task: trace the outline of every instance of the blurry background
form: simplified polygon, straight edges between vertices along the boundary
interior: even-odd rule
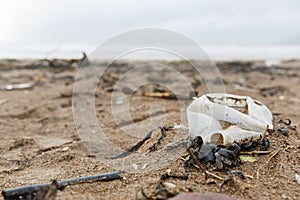
[[[62,57],[66,58],[82,56],[82,51],[89,53],[104,41],[117,34],[137,28],[150,27],[171,29],[189,37],[202,46],[213,59],[283,59],[300,58],[300,1],[294,0],[270,0],[262,1],[258,0],[248,1],[231,0],[223,1],[212,0],[168,1],[161,1],[157,0],[147,1],[132,0],[122,1],[109,0],[105,1],[89,0],[85,1],[67,0],[62,1],[42,0],[25,0],[21,1],[15,0],[6,1],[0,0],[0,58],[29,58]]]

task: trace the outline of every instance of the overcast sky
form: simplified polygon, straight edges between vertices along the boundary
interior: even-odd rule
[[[185,34],[200,44],[209,45],[253,45],[284,44],[300,44],[300,1],[294,0],[272,0],[268,1],[256,0],[249,1],[233,0],[197,0],[183,1],[173,0],[169,1],[155,0],[148,1],[136,0],[117,1],[111,0],[104,1],[90,0],[83,1],[71,0],[58,1],[50,0],[0,0],[0,43],[29,43],[42,44],[53,43],[62,44],[67,43],[78,44],[87,43],[98,44],[113,36],[122,32],[144,27],[153,27],[170,29]]]

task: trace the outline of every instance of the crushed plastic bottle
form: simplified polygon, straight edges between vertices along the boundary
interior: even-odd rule
[[[191,140],[197,136],[201,136],[204,142],[209,142],[215,144],[221,144],[225,145],[233,143],[234,141],[239,142],[249,139],[259,139],[266,128],[273,129],[272,118],[272,113],[264,104],[247,96],[242,96],[224,93],[213,93],[204,95],[194,100],[187,109],[189,132]]]

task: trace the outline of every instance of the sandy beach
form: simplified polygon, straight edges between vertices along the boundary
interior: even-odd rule
[[[116,170],[97,160],[93,154],[86,149],[76,130],[72,110],[72,97],[75,78],[78,71],[78,61],[56,60],[52,62],[32,60],[1,59],[0,64],[0,174],[0,190],[34,184],[47,183],[53,180],[61,180],[108,172]],[[293,126],[300,127],[300,60],[288,60],[267,66],[265,61],[233,61],[215,62],[222,76],[226,93],[249,96],[262,102],[272,111],[276,131],[278,127],[278,120],[290,119]],[[299,185],[296,181],[295,174],[300,174],[300,137],[299,130],[290,130],[286,136],[275,131],[268,136],[270,143],[269,154],[263,155],[252,155],[256,162],[244,162],[230,169],[232,171],[242,171],[246,177],[245,181],[235,178],[233,182],[223,187],[222,193],[241,199],[300,199]],[[108,182],[96,182],[73,185],[65,188],[57,193],[57,199],[145,199],[142,190],[148,196],[154,195],[158,183],[165,182],[172,186],[169,190],[174,194],[189,192],[219,192],[219,186],[223,181],[212,177],[206,180],[201,170],[191,167],[189,172],[185,172],[182,158],[188,154],[183,152],[168,166],[145,174],[121,172],[121,179]],[[112,64],[108,71],[103,75],[96,92],[95,103],[96,114],[99,122],[114,143],[124,149],[128,149],[140,140],[122,132],[111,114],[111,101],[110,97],[114,86],[126,71],[136,65],[136,61],[125,61]],[[140,88],[138,93],[133,95],[130,100],[131,116],[137,124],[147,122],[152,104],[160,103],[164,108],[168,116],[163,126],[171,126],[175,123],[180,124],[181,111],[177,100],[139,95],[148,92],[168,92],[168,90],[153,84],[147,87]],[[208,92],[204,81],[193,72],[186,61],[163,61],[165,65],[172,67],[181,74],[185,76],[199,96]],[[137,151],[146,152],[156,142],[158,132]],[[161,180],[161,175],[167,172],[172,174],[189,176],[186,180],[172,177]],[[24,89],[11,89],[7,85],[33,83]],[[226,170],[218,171],[207,169],[221,177],[227,176]],[[169,136],[177,133],[170,131],[160,145],[166,144]],[[169,77],[166,71],[163,75],[159,74],[156,78]],[[192,97],[187,95],[186,104],[192,102]],[[105,66],[106,62],[99,62],[99,66]],[[155,115],[160,116],[159,110]],[[221,84],[215,80],[216,85]]]

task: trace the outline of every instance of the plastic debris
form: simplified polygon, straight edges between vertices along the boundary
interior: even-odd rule
[[[27,83],[15,84],[7,85],[5,86],[5,90],[10,90],[8,91],[12,90],[16,90],[27,89],[32,88],[35,84],[35,82],[30,82],[32,83]]]
[[[110,172],[102,174],[91,176],[86,176],[78,178],[71,179],[59,181],[56,182],[56,189],[62,190],[64,187],[77,184],[87,183],[94,182],[99,181],[97,182],[106,181],[110,181],[118,179],[120,179],[120,171],[112,171],[114,172]],[[24,186],[19,188],[15,188],[4,190],[3,189],[2,194],[5,200],[22,199],[30,199],[36,195],[37,191],[41,190],[43,188],[49,188],[50,185],[51,187],[51,183],[47,183],[45,184],[40,184]]]
[[[244,140],[255,139],[259,140],[262,136],[262,134],[268,125],[268,129],[273,129],[272,118],[272,113],[264,104],[247,96],[241,96],[223,93],[213,93],[204,95],[194,100],[189,106],[187,110],[189,131],[191,139],[192,140],[197,136],[201,136],[204,143],[209,142],[213,144],[220,144],[227,145],[236,142],[243,142]]]

